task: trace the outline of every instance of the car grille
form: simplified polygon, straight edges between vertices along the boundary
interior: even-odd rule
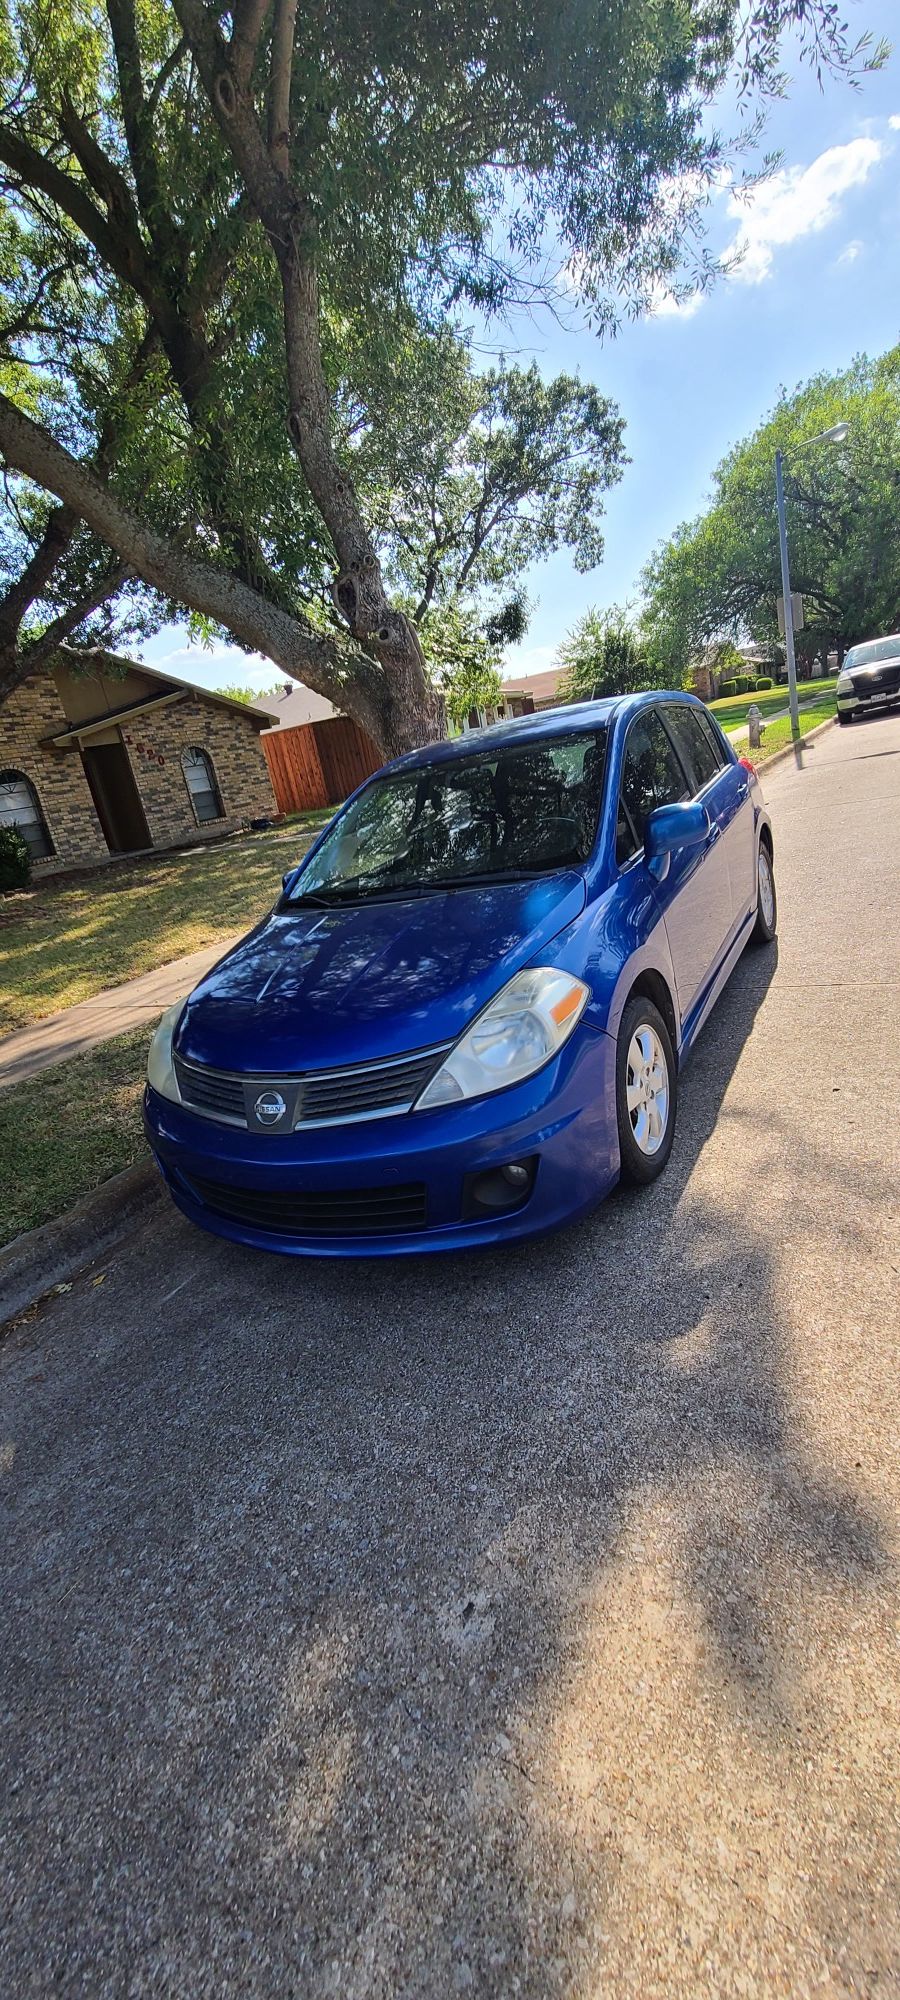
[[[218,1121],[258,1129],[252,1108],[257,1095],[264,1090],[278,1091],[289,1109],[279,1125],[281,1131],[325,1124],[336,1124],[409,1110],[452,1045],[446,1043],[394,1060],[385,1060],[345,1068],[289,1075],[234,1073],[174,1058],[176,1076],[184,1104]]]
[[[860,695],[881,694],[900,690],[900,662],[893,662],[881,668],[876,668],[860,673],[851,673],[851,680],[855,691]]]
[[[224,1121],[246,1125],[243,1078],[211,1068],[187,1063],[174,1056],[175,1073],[182,1099],[186,1103]]]
[[[295,1189],[251,1189],[192,1177],[186,1184],[208,1209],[222,1218],[255,1230],[287,1237],[372,1236],[423,1229],[427,1222],[427,1193],[423,1183],[378,1188],[302,1191]]]

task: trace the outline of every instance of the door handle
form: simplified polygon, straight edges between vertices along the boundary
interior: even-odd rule
[[[713,820],[710,824],[706,842],[707,849],[710,847],[719,839],[721,830],[717,820]]]

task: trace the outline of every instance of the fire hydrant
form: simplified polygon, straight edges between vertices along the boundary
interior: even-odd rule
[[[766,726],[762,721],[761,711],[757,703],[751,703],[747,711],[747,719],[749,727],[749,749],[756,749],[760,748],[761,738]]]

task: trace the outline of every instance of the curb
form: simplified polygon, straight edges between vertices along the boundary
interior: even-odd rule
[[[771,757],[763,759],[757,767],[757,775],[763,782],[768,772],[793,755],[795,747],[792,742],[783,748],[773,753]],[[836,724],[837,716],[831,716],[815,728],[803,734],[800,740],[801,751],[804,746],[821,735],[828,729]]]
[[[17,1237],[0,1252],[0,1326],[13,1319],[58,1284],[66,1283],[113,1247],[129,1228],[137,1223],[162,1194],[162,1185],[154,1163],[148,1159],[108,1179],[59,1217]]]

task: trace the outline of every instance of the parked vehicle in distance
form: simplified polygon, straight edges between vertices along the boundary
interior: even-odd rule
[[[838,723],[846,726],[858,715],[900,702],[900,633],[857,644],[848,650],[838,675],[836,690]]]
[[[772,831],[757,779],[700,702],[680,692],[636,695],[535,714],[409,754],[375,775],[347,802],[285,884],[274,910],[161,1022],[151,1046],[145,1102],[146,1135],[175,1202],[195,1223],[240,1242],[296,1254],[367,1255],[470,1247],[542,1233],[596,1204],[621,1177],[648,1184],[664,1169],[674,1140],[679,1069],[747,941],[772,941],[776,926]]]

